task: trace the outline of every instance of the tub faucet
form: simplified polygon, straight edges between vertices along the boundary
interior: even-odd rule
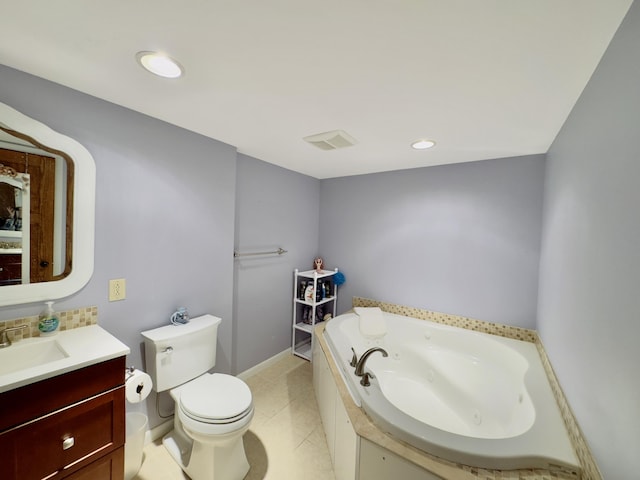
[[[388,353],[384,349],[380,347],[375,347],[368,350],[361,356],[356,365],[355,371],[355,375],[360,376],[365,375],[364,371],[365,363],[369,356],[376,351],[380,351],[384,357],[388,357]]]
[[[12,327],[6,328],[0,331],[0,348],[5,348],[11,346],[12,343],[7,334],[11,331],[14,331],[26,328],[29,326],[25,324],[14,327]]]

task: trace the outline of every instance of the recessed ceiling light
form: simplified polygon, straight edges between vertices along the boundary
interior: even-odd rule
[[[435,146],[435,142],[431,140],[422,139],[416,141],[411,144],[412,148],[420,150],[427,149],[431,148]]]
[[[153,74],[167,78],[177,78],[183,75],[184,69],[179,63],[166,55],[157,52],[141,51],[136,54],[136,58],[140,65]]]

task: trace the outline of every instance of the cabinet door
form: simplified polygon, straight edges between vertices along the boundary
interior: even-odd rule
[[[0,435],[0,461],[7,474],[6,478],[25,480],[48,478],[62,478],[116,449],[124,444],[124,426],[120,419],[124,418],[124,390],[120,388],[98,396],[4,433]]]
[[[5,285],[15,285],[21,283],[22,271],[22,259],[21,255],[15,254],[0,254],[0,286]]]
[[[97,460],[81,470],[65,478],[64,480],[124,480],[124,446]]]
[[[441,478],[397,455],[363,438],[360,442],[359,480],[387,480],[391,479],[414,480],[441,480]]]
[[[316,393],[316,397],[332,463],[336,462],[334,449],[335,437],[335,414],[337,390],[325,356],[318,344],[314,350],[313,366],[314,370],[314,386],[317,386]]]
[[[336,392],[335,423],[335,452],[334,469],[336,480],[355,480],[358,449],[358,438],[354,430],[339,393]]]
[[[322,363],[322,359],[319,358],[319,355],[323,355],[319,342],[316,342],[312,354],[312,380],[313,386],[316,396],[317,402],[318,400],[320,386],[320,382]]]

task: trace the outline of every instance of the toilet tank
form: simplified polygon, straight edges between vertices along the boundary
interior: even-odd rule
[[[217,329],[222,320],[212,315],[204,315],[191,319],[188,324],[174,325],[169,325],[141,332],[144,339],[145,349],[146,369],[153,381],[153,390],[160,392],[173,388],[199,376],[209,370],[215,365],[217,337]]]

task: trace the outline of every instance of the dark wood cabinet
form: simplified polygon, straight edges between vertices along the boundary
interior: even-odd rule
[[[124,447],[119,448],[111,453],[102,457],[79,471],[65,478],[65,480],[110,480],[116,478],[120,479],[124,477],[123,469],[124,461]]]
[[[21,254],[0,254],[0,286],[5,285],[15,285],[21,283],[22,271],[22,258]]]
[[[123,446],[95,461],[81,470],[65,478],[65,480],[103,480],[122,479],[124,475],[123,471],[124,459],[124,446]]]
[[[124,480],[125,409],[124,384],[124,356],[116,359],[101,363],[0,394],[0,478],[31,480],[85,479],[98,480]]]

